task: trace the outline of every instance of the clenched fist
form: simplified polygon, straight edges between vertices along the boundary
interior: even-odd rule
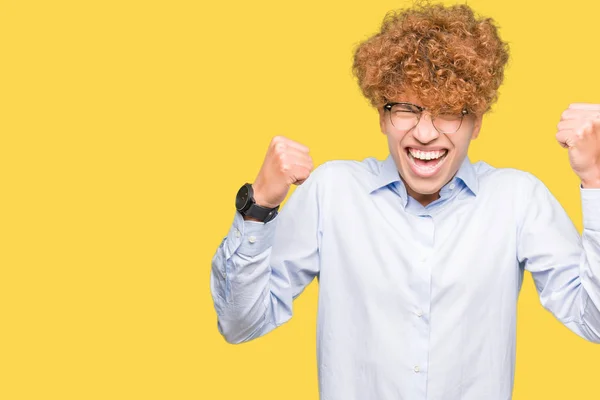
[[[570,105],[568,109],[562,113],[561,120],[558,125],[558,132],[555,137],[563,147],[568,148],[570,164],[575,173],[578,175],[584,188],[589,188],[591,187],[600,188],[600,104],[594,104],[576,103]]]
[[[309,176],[313,168],[313,162],[309,154],[309,149],[305,146],[282,136],[278,136],[273,138],[270,144],[265,158],[258,175],[252,185],[254,193],[254,198],[257,204],[264,207],[271,208],[278,206],[285,198],[292,184],[302,184]]]

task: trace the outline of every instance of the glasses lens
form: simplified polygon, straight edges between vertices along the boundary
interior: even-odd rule
[[[433,122],[435,127],[441,132],[446,133],[454,133],[460,128],[463,118],[462,114],[440,114],[435,118]]]
[[[407,130],[411,129],[417,125],[419,120],[420,114],[420,110],[415,107],[408,104],[397,104],[391,107],[390,116],[393,126],[399,129],[403,130]]]

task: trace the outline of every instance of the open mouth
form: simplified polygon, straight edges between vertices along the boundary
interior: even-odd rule
[[[412,168],[415,173],[416,174],[422,177],[428,177],[434,175],[444,163],[449,150],[445,149],[441,150],[424,151],[411,148],[407,148],[406,151]]]

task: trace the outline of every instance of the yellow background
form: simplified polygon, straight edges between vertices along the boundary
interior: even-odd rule
[[[234,216],[234,195],[241,184],[254,179],[271,136],[281,134],[310,146],[316,165],[332,159],[385,158],[386,140],[379,132],[375,113],[361,96],[350,72],[353,46],[376,31],[386,11],[409,4],[403,1],[195,1],[0,1],[0,399],[317,399],[315,333],[317,284],[313,283],[295,303],[295,318],[267,336],[241,346],[228,345],[219,335],[209,290],[210,260]],[[581,230],[581,213],[577,179],[570,169],[565,151],[554,142],[555,127],[560,115],[570,102],[600,102],[598,23],[600,3],[584,0],[563,2],[471,0],[470,4],[481,13],[495,18],[511,48],[512,57],[500,98],[469,153],[473,161],[482,159],[497,167],[514,167],[532,172],[546,183]],[[542,309],[528,274],[520,297],[515,399],[599,399],[600,347],[577,337]]]

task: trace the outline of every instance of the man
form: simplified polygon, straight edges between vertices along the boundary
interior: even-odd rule
[[[496,169],[482,162],[471,164],[467,157],[470,141],[479,136],[483,115],[496,99],[508,55],[507,45],[500,40],[492,20],[477,18],[468,6],[423,5],[387,16],[379,33],[357,47],[353,68],[363,93],[378,110],[381,130],[387,137],[390,156],[384,162],[369,158],[361,162],[332,161],[314,169],[307,147],[283,137],[274,137],[254,184],[242,186],[237,196],[234,224],[212,260],[211,288],[221,333],[229,342],[240,343],[263,335],[292,318],[292,302],[316,276],[319,280],[319,305],[317,339],[320,392],[323,400],[384,399],[502,400],[511,398],[514,374],[517,299],[525,269],[532,273],[542,304],[573,332],[591,341],[600,342],[600,105],[573,104],[563,113],[556,138],[568,151],[572,168],[580,178],[585,230],[582,239],[553,195],[532,174],[510,169]],[[292,184],[301,184],[279,214],[277,210]]]

